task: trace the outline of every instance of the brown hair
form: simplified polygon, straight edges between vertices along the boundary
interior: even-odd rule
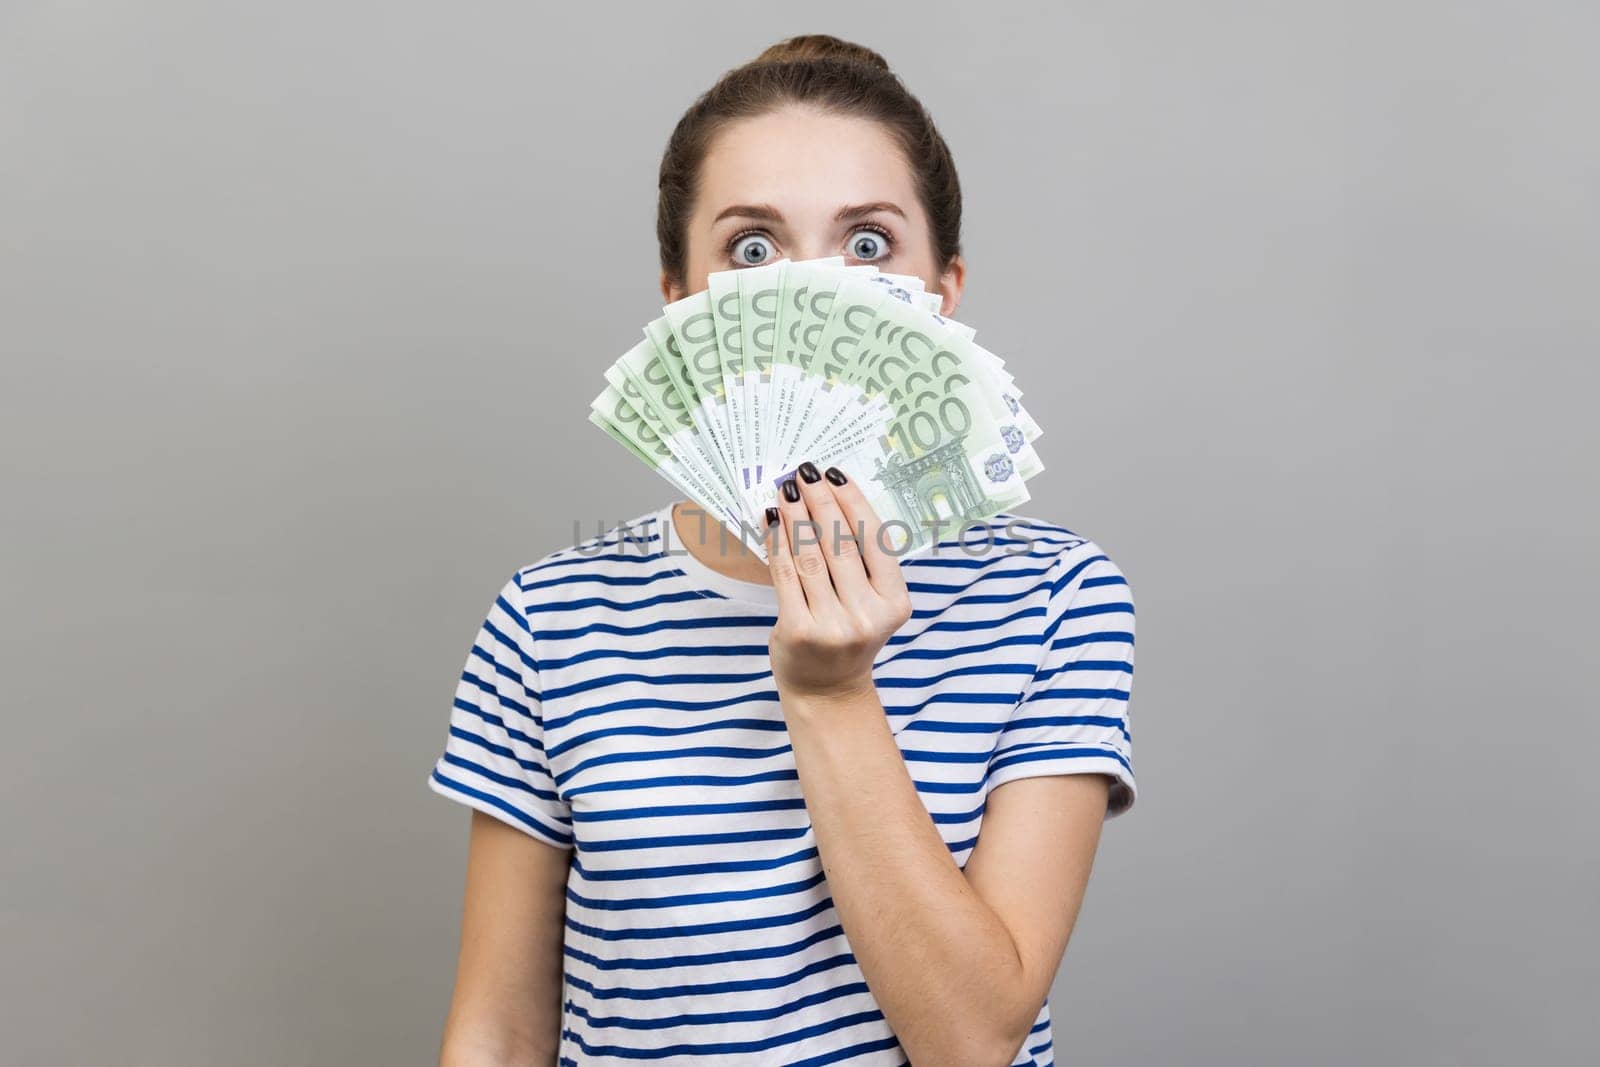
[[[961,195],[958,177],[950,152],[929,115],[877,51],[827,35],[801,35],[773,44],[750,62],[728,71],[686,111],[671,134],[659,168],[657,228],[661,265],[671,282],[686,289],[687,225],[698,190],[700,170],[713,138],[730,121],[762,115],[792,102],[813,105],[838,114],[858,116],[882,123],[897,141],[913,173],[920,202],[928,218],[939,269],[943,269],[960,250]]]

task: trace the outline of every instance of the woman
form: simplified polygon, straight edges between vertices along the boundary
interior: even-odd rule
[[[461,950],[442,1054],[444,1065],[611,1063],[1004,1065],[1053,1063],[1048,993],[1082,900],[1103,821],[1134,802],[1126,708],[1133,667],[1133,606],[1124,576],[1093,542],[1053,524],[1010,514],[946,535],[936,550],[900,561],[887,553],[853,472],[805,463],[780,494],[770,565],[687,501],[667,505],[518,570],[499,592],[468,658],[430,788],[473,808]],[[832,255],[922,278],[953,314],[964,284],[957,174],[933,123],[875,52],[822,35],[786,40],[725,77],[681,119],[662,161],[658,226],[666,301],[704,289],[710,270]]]

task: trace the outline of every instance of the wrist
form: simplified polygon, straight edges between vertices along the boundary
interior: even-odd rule
[[[780,702],[786,713],[793,712],[817,715],[829,715],[866,707],[882,710],[875,684],[870,674],[844,679],[825,687],[779,687]]]

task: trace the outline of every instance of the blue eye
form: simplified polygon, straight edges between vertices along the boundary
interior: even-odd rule
[[[746,266],[760,265],[772,258],[773,251],[767,237],[758,233],[739,234],[731,241],[728,249],[731,260],[737,265]]]
[[[854,258],[869,261],[885,258],[892,253],[892,240],[886,232],[874,226],[859,227],[852,232],[850,240],[847,244],[847,254]]]

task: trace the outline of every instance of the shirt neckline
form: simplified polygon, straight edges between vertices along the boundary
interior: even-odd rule
[[[656,521],[662,537],[662,550],[666,560],[683,573],[696,588],[713,592],[728,599],[761,606],[776,610],[778,603],[775,586],[768,584],[735,579],[715,571],[692,555],[680,540],[673,522],[672,513],[676,501],[669,501],[656,512]]]

